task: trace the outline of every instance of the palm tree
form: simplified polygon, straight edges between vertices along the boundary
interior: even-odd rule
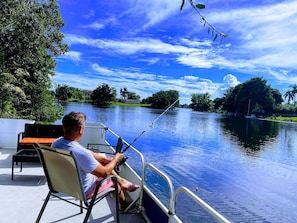
[[[292,90],[293,91],[288,90],[284,95],[285,100],[287,97],[288,99],[288,104],[290,104],[291,99],[292,101],[295,99],[295,95],[296,93]]]
[[[290,104],[291,99],[293,102],[297,93],[297,84],[293,84],[293,85],[288,86],[292,88],[291,92],[289,89],[284,95],[285,99],[288,98],[288,104]]]
[[[121,88],[120,91],[120,93],[122,97],[123,102],[126,101],[126,100],[128,96],[129,90],[128,92],[127,88]]]

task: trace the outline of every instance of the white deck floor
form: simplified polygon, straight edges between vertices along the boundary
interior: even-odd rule
[[[34,163],[23,163],[23,170],[21,173],[18,165],[14,170],[14,180],[11,180],[11,176],[12,154],[16,151],[7,149],[0,149],[0,223],[31,223],[35,222],[41,207],[48,192],[48,189],[41,165]],[[53,222],[71,223],[82,222],[84,218],[86,211],[82,214],[79,213],[79,208],[66,202],[56,199],[51,199],[48,204],[42,217],[40,222],[44,222],[48,223]],[[109,197],[96,204],[93,208],[89,221],[95,223],[115,222],[114,212],[115,206],[115,201]],[[139,214],[133,214],[133,209],[130,214],[120,214],[120,221],[124,223],[127,222],[140,223],[145,222]]]

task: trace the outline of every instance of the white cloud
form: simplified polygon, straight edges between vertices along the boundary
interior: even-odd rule
[[[237,59],[229,56],[229,54],[235,55],[238,54],[229,48],[233,48],[228,44],[217,47],[210,45],[208,41],[204,42],[195,40],[194,39],[192,45],[190,39],[182,38],[179,43],[176,39],[174,43],[175,44],[157,39],[149,38],[134,38],[114,40],[108,39],[97,39],[74,35],[66,35],[66,42],[70,45],[82,45],[102,49],[106,55],[146,55],[142,57],[138,57],[138,61],[146,61],[151,65],[161,60],[161,56],[166,55],[170,60],[174,60],[183,65],[195,68],[210,68],[215,67],[235,69],[246,73],[249,70],[254,70],[256,66],[260,68],[268,64],[259,64],[262,59],[261,58],[253,59]],[[142,58],[149,58],[149,54],[159,54],[160,57],[153,57],[151,60]],[[294,59],[287,60],[295,63]],[[265,60],[265,57],[262,58],[269,63],[269,60]]]
[[[89,28],[97,30],[102,29],[106,26],[105,25],[98,22],[93,22],[93,23],[86,25],[82,26],[85,28]]]
[[[90,11],[85,15],[83,16],[88,19],[94,17],[95,15],[95,11],[91,9],[92,10],[88,10]]]
[[[196,52],[192,52],[188,54],[184,54],[178,57],[177,60],[180,64],[182,64],[193,67],[194,68],[210,68],[214,66],[213,62],[210,60],[208,60],[206,54],[202,50],[200,51],[197,50]]]
[[[102,67],[96,63],[95,63],[93,64],[92,65],[92,69],[98,73],[104,76],[116,76],[115,72],[107,68],[103,67]]]
[[[147,62],[150,66],[151,65],[155,64],[160,61],[160,58],[154,57],[152,58],[140,59],[139,61]]]
[[[70,51],[66,53],[63,57],[72,61],[77,62],[81,61],[81,55],[83,55],[79,52],[75,51]]]
[[[107,53],[109,52],[121,54],[134,54],[142,52],[151,53],[169,54],[170,53],[189,53],[194,49],[185,47],[181,45],[175,45],[168,43],[166,43],[158,39],[148,38],[134,38],[114,40],[108,39],[99,39],[87,38],[82,36],[67,34],[65,40],[69,45],[81,44],[84,45],[97,48],[102,49],[108,50]]]
[[[223,95],[227,92],[225,91],[231,87],[234,87],[240,83],[235,75],[231,74],[228,74],[223,77],[222,83],[215,83],[209,82],[208,89],[207,87],[208,91],[206,92],[210,93],[212,99],[223,97]],[[206,86],[205,87],[206,89]]]
[[[80,44],[105,50],[107,54],[117,54],[132,55],[141,53],[166,55],[170,55],[171,58],[174,59],[181,64],[193,67],[202,68],[210,68],[217,64],[221,63],[222,65],[226,62],[221,58],[216,61],[215,58],[215,50],[210,48],[205,48],[209,46],[208,40],[205,44],[203,42],[193,41],[193,44],[188,44],[191,42],[183,38],[181,42],[186,43],[187,47],[181,44],[176,42],[175,44],[165,42],[158,39],[146,38],[133,38],[121,40],[99,39],[86,38],[81,36],[71,35],[66,35],[66,42],[70,45]],[[200,48],[196,48],[193,46],[202,47]],[[154,62],[159,60],[154,59],[153,63]]]
[[[142,29],[145,29],[151,26],[153,26],[159,23],[169,17],[170,17],[179,12],[179,4],[174,3],[170,0],[161,0],[163,1],[157,0],[143,1],[133,0],[128,1],[130,2],[131,6],[133,6],[131,10],[129,10],[129,14],[133,16],[141,16],[143,19],[142,24],[143,22]]]
[[[123,81],[123,78],[127,80],[127,79],[140,80],[155,80],[156,76],[157,75],[144,73],[142,72],[138,72],[132,69],[129,70],[127,69],[122,70],[110,69],[103,67],[96,63],[95,63],[93,64],[92,65],[92,70],[97,74],[102,75],[100,76],[116,77]]]
[[[297,49],[297,35],[295,27],[297,26],[297,1],[286,1],[285,3],[281,2],[277,4],[271,5],[258,6],[247,8],[233,9],[221,11],[220,13],[216,12],[210,15],[211,21],[216,24],[220,23],[228,24],[228,29],[231,34],[226,40],[228,43],[228,38],[232,38],[233,45],[230,49],[228,54],[223,56],[225,60],[236,63],[235,58],[241,58],[242,66],[237,68],[242,72],[251,72],[255,69],[263,71],[268,67],[272,67],[281,69],[285,68],[290,69],[295,69],[297,65],[296,55]]]
[[[57,72],[56,71],[55,76],[51,77],[53,82],[55,86],[59,84],[62,85],[66,85],[80,89],[89,90],[93,90],[95,89],[97,84],[97,80],[89,77],[90,76],[85,75],[81,75],[70,73]]]
[[[235,87],[237,85],[241,83],[237,80],[237,77],[231,74],[226,74],[228,75],[224,76],[223,81],[224,86],[223,89],[227,89],[231,87]]]
[[[200,77],[192,76],[184,76],[184,79],[190,81],[197,81],[199,78]]]

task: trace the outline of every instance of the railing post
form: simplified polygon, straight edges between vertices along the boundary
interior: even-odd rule
[[[143,181],[145,181],[145,172],[147,168],[150,168],[162,177],[167,183],[169,188],[170,194],[169,208],[168,213],[169,215],[173,215],[175,214],[174,207],[175,206],[174,202],[175,202],[173,198],[174,198],[174,188],[171,180],[167,175],[157,168],[152,164],[148,163],[149,164],[145,164],[144,170]]]
[[[230,223],[230,221],[228,220],[214,209],[200,198],[195,194],[187,188],[182,186],[182,187],[177,188],[174,194],[174,205],[176,203],[177,199],[178,196],[181,191],[185,192],[185,193],[197,203],[205,210],[220,222],[223,223]],[[175,215],[176,208],[175,205],[174,206],[173,210],[174,212]]]

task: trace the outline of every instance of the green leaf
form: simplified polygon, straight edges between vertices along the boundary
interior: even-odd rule
[[[196,4],[196,8],[199,9],[204,9],[205,7],[205,5],[203,4]]]
[[[214,41],[217,39],[218,35],[219,34],[216,34],[213,40]]]

